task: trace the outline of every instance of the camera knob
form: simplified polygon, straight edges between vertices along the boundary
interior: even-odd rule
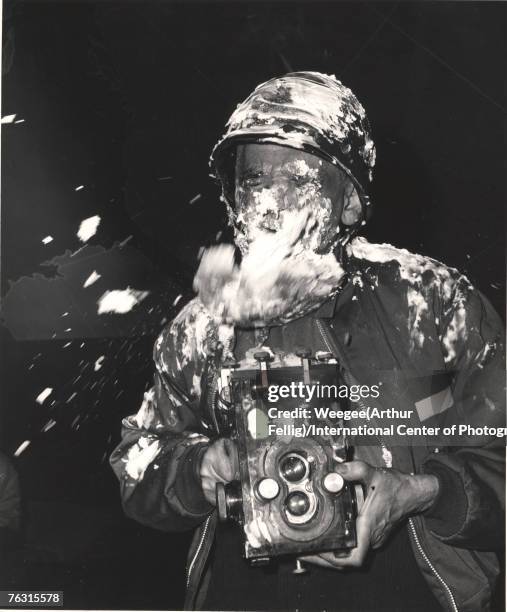
[[[323,485],[324,489],[330,493],[337,493],[341,491],[344,485],[344,481],[343,477],[339,474],[335,472],[330,472],[323,478]]]
[[[280,489],[278,482],[272,478],[262,478],[257,485],[257,490],[259,495],[263,500],[270,501],[277,497],[279,493]]]
[[[272,360],[271,352],[267,351],[258,351],[254,353],[254,359],[260,363],[266,363]]]
[[[307,359],[311,357],[312,353],[311,349],[306,347],[298,347],[296,350],[296,355],[301,358],[303,359]]]
[[[229,369],[235,369],[239,367],[239,363],[234,359],[230,358],[227,358],[223,363],[223,367]]]

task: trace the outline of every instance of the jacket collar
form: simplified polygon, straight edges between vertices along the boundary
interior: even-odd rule
[[[340,293],[342,290],[341,288],[335,295],[331,297],[322,304],[318,309],[313,312],[311,316],[316,319],[323,318],[333,318],[335,313],[337,303]]]

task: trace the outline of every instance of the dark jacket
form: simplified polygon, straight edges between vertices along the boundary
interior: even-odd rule
[[[287,357],[296,344],[332,351],[350,379],[368,385],[377,384],[380,376],[389,378],[396,392],[378,400],[380,408],[414,409],[413,425],[445,426],[454,423],[496,427],[505,427],[505,372],[502,324],[487,299],[456,271],[433,260],[385,245],[373,245],[358,237],[348,248],[345,263],[349,280],[339,294],[311,315],[270,330],[269,344],[275,352]],[[207,401],[209,388],[213,388],[217,366],[213,362],[217,340],[225,335],[223,328],[218,329],[198,299],[193,299],[162,333],[155,344],[155,386],[146,395],[139,413],[123,420],[122,441],[111,456],[111,464],[120,481],[123,506],[127,515],[147,525],[169,531],[197,528],[189,554],[187,608],[199,607],[209,572],[204,571],[217,519],[202,492],[199,475],[200,460],[210,438],[217,435]],[[434,473],[440,480],[439,496],[427,514],[412,517],[408,524],[414,554],[424,576],[444,610],[487,611],[498,568],[495,550],[503,546],[505,439],[486,434],[467,443],[441,437],[391,447],[387,453],[370,454],[370,463],[384,462],[406,473]],[[240,359],[249,357],[246,351],[259,342],[252,332],[237,330],[235,354]]]

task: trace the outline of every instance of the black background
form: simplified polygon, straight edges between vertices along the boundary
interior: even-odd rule
[[[291,70],[314,70],[334,74],[355,92],[367,109],[377,147],[377,164],[371,192],[376,211],[366,234],[371,241],[389,242],[434,257],[460,269],[504,312],[505,107],[506,5],[498,3],[185,2],[69,2],[4,3],[2,115],[15,114],[25,122],[2,125],[2,295],[11,312],[1,332],[1,393],[0,448],[11,455],[25,439],[32,443],[15,461],[23,486],[24,518],[22,538],[4,581],[5,587],[65,590],[67,608],[178,608],[182,605],[184,556],[189,534],[159,534],[122,517],[117,486],[106,459],[119,437],[120,417],[135,412],[151,376],[151,347],[159,326],[174,315],[173,299],[182,293],[187,300],[200,246],[216,241],[225,219],[217,187],[208,176],[207,158],[233,108],[261,81]],[[101,265],[127,285],[152,291],[137,315],[98,317],[90,313],[85,290],[73,293],[73,330],[50,329],[48,314],[59,308],[49,282],[56,274],[41,263],[81,246],[75,235],[81,219],[97,214],[103,219],[90,244],[104,246]],[[43,282],[34,293],[13,293],[21,280],[32,282],[36,273]],[[37,404],[34,399],[44,387],[54,387],[54,403]],[[112,245],[129,238],[129,256],[112,258]],[[65,281],[81,287],[83,279],[72,269]],[[96,373],[92,365],[99,355],[105,355],[104,367]],[[40,432],[50,418],[57,422],[48,432]],[[49,234],[55,239],[46,246],[40,241]]]

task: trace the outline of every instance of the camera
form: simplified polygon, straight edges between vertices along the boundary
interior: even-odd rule
[[[338,412],[346,409],[345,400],[333,398],[308,400],[293,393],[274,398],[271,389],[302,384],[308,386],[336,386],[340,369],[330,353],[318,354],[318,358],[312,358],[310,351],[302,349],[297,354],[301,361],[300,366],[270,368],[272,351],[261,350],[254,354],[258,366],[253,369],[242,369],[232,360],[225,362],[220,374],[219,399],[216,414],[220,429],[236,442],[239,457],[240,479],[226,484],[218,483],[216,491],[219,520],[235,520],[242,528],[244,536],[244,557],[255,563],[263,563],[273,557],[352,549],[356,546],[355,522],[360,494],[335,471],[336,464],[349,459],[350,449],[344,435],[306,435],[305,432],[325,430],[322,425],[332,425],[332,431],[339,431],[342,421],[324,422],[318,416],[323,412],[316,409],[327,405]]]

